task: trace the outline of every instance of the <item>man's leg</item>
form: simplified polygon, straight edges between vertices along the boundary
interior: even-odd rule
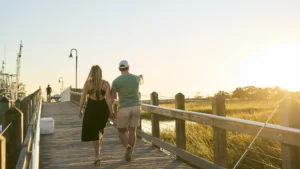
[[[140,106],[135,106],[131,108],[131,117],[129,125],[129,145],[133,148],[134,148],[136,141],[136,130],[137,126],[141,125],[140,124],[140,120],[141,108]]]
[[[125,134],[126,128],[118,128],[118,135],[121,142],[124,146],[126,149],[126,147],[128,143],[128,139],[126,133]]]
[[[117,116],[117,121],[118,135],[121,142],[124,146],[125,148],[126,146],[127,148],[128,140],[126,133],[126,129],[128,125],[129,118],[128,111],[130,109],[126,108],[121,108],[118,113]]]
[[[132,148],[133,149],[135,145],[136,141],[136,127],[129,127],[129,136],[128,143]]]
[[[127,161],[131,160],[132,152],[136,142],[136,129],[140,124],[140,119],[141,107],[139,106],[133,106],[135,107],[131,107],[130,110],[131,119],[129,121],[129,136],[128,143],[129,145],[126,150],[126,154],[125,157]]]

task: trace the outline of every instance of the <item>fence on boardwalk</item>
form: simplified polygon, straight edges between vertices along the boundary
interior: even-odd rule
[[[0,135],[0,148],[1,156],[0,169],[10,169],[14,168],[19,169],[38,168],[39,156],[39,140],[40,136],[39,129],[39,124],[41,108],[42,101],[41,100],[41,89],[39,89],[34,92],[21,100],[17,100],[14,104],[9,103],[9,101],[5,97],[0,100],[0,108],[2,129],[3,129]]]

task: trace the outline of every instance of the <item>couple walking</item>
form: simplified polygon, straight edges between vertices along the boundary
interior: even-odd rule
[[[79,106],[79,118],[83,118],[81,141],[86,143],[92,140],[95,152],[95,165],[100,166],[100,154],[104,131],[108,118],[115,118],[115,113],[113,107],[114,100],[118,92],[119,100],[119,110],[117,114],[117,125],[119,138],[124,147],[126,161],[130,161],[132,153],[136,140],[136,127],[140,125],[141,102],[139,95],[139,85],[143,83],[143,75],[139,76],[129,73],[129,66],[127,61],[125,59],[119,63],[119,69],[121,73],[113,82],[111,88],[109,83],[102,78],[102,70],[98,65],[94,65],[91,69],[83,88]],[[85,110],[83,111],[83,106],[86,100],[86,96],[88,98]],[[129,137],[128,139],[125,132],[128,127]]]

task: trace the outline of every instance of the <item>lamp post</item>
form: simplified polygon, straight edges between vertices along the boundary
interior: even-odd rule
[[[76,52],[76,83],[75,87],[77,88],[77,64],[78,60],[77,49],[73,49],[75,48],[71,49],[69,57],[71,60],[73,58],[72,51],[75,50]]]
[[[63,77],[60,77],[59,80],[59,83],[62,82],[62,84],[61,93],[63,90],[63,81]],[[60,81],[61,78],[62,80],[62,81]]]

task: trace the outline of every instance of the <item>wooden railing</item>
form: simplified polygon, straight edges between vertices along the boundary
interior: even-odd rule
[[[151,104],[142,104],[142,110],[151,113],[151,134],[148,134],[142,131],[142,124],[137,131],[137,135],[153,143],[157,147],[168,151],[177,157],[196,167],[203,169],[224,169],[227,165],[227,130],[243,133],[255,136],[262,127],[263,129],[259,136],[261,138],[276,141],[281,143],[282,169],[293,169],[300,168],[299,156],[296,151],[300,152],[300,126],[297,122],[300,115],[298,103],[292,99],[285,99],[280,105],[280,113],[281,125],[265,124],[265,123],[234,118],[226,117],[225,100],[224,96],[220,95],[216,95],[212,100],[212,114],[188,111],[184,110],[185,106],[184,95],[179,92],[175,97],[175,109],[171,108],[159,107],[158,93],[154,92],[151,95]],[[209,161],[187,151],[186,148],[186,121],[213,126],[213,149],[214,153],[213,162]],[[160,117],[166,116],[175,119],[175,145],[165,142],[160,139]],[[70,95],[73,103],[78,104],[81,94],[81,89],[71,89]]]
[[[41,107],[41,98],[40,96],[41,92],[40,88],[33,93],[23,99],[22,101],[18,100],[12,105],[4,97],[1,103],[2,107],[9,107],[5,111],[3,115],[2,124],[2,129],[4,129],[0,135],[1,145],[1,169],[11,169],[15,168],[18,169],[22,169],[29,168],[32,157],[31,154],[33,145],[38,143],[34,143],[34,137],[37,137],[35,133],[36,129],[36,120]],[[10,105],[12,106],[3,106],[5,104]]]

